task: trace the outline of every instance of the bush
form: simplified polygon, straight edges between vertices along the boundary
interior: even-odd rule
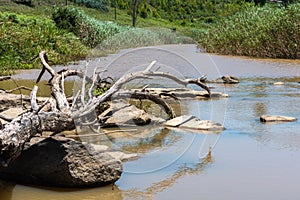
[[[72,32],[79,37],[82,42],[87,46],[92,48],[99,44],[107,38],[113,36],[113,35],[129,29],[128,27],[121,26],[113,22],[109,22],[99,21],[89,17],[82,11],[74,7],[59,7],[54,10],[52,17],[58,27],[66,29]]]
[[[79,5],[83,5],[89,8],[93,8],[98,9],[102,11],[107,12],[109,11],[107,7],[108,3],[108,1],[106,0],[73,0],[73,2]]]
[[[12,0],[14,3],[21,4],[28,6],[33,7],[35,6],[33,1],[31,0]]]
[[[286,8],[282,7],[276,8],[268,6],[260,7],[251,7],[246,10],[218,23],[206,32],[203,32],[197,36],[200,44],[209,52],[224,54],[238,55],[259,57],[282,58],[300,59],[300,16],[299,12],[300,8],[300,3],[291,5]]]
[[[87,49],[83,46],[75,35],[58,29],[55,25],[52,20],[41,18],[4,12],[0,14],[0,22],[1,26],[0,33],[0,74],[5,72],[10,73],[11,70],[18,69],[22,69],[35,68],[41,66],[38,60],[33,61],[32,58],[36,56],[42,50],[46,50],[53,64],[61,64],[66,62],[84,58],[87,53]]]

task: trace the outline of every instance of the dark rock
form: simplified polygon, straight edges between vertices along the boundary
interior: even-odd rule
[[[260,121],[263,122],[292,122],[297,121],[297,118],[285,116],[273,116],[267,115],[263,115],[260,117]]]
[[[239,79],[235,77],[228,75],[224,75],[226,76],[222,76],[222,77],[215,80],[207,81],[205,81],[209,83],[213,83],[228,84],[237,84],[239,83]]]
[[[45,139],[39,138],[33,138],[30,143],[26,143],[25,149],[23,151],[20,156],[10,163],[8,167],[0,167],[0,178],[20,183],[42,185],[46,186],[67,187],[87,187],[107,185],[116,181],[120,178],[122,171],[122,164],[120,160],[112,156],[105,151],[103,152],[97,152],[92,145],[82,143],[68,138],[60,137],[50,137]]]
[[[238,78],[232,76],[226,75],[221,78],[222,79],[224,84],[235,84],[239,83],[239,82]]]

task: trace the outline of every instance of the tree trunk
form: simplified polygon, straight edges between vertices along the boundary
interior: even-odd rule
[[[133,0],[133,4],[132,7],[133,5],[132,12],[132,23],[133,27],[136,27],[137,17],[139,4],[140,2],[140,0]]]

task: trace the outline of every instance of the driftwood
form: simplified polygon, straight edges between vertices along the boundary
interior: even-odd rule
[[[79,71],[75,70],[64,70],[57,72],[52,68],[51,68],[47,62],[46,52],[42,51],[39,55],[43,66],[43,68],[37,80],[37,83],[45,71],[49,72],[52,77],[49,82],[52,98],[52,102],[54,98],[55,105],[52,104],[52,112],[40,112],[42,106],[39,108],[36,102],[36,97],[37,87],[34,88],[31,94],[31,112],[22,115],[16,118],[4,127],[4,129],[0,131],[0,157],[1,165],[4,166],[8,165],[10,161],[19,156],[25,143],[36,134],[45,131],[59,132],[65,130],[69,130],[75,128],[73,119],[78,119],[88,115],[93,112],[98,105],[111,99],[111,96],[119,92],[121,88],[124,84],[137,79],[142,79],[152,77],[164,77],[183,85],[194,84],[206,90],[209,96],[211,94],[209,88],[203,83],[203,79],[180,79],[170,74],[161,72],[154,72],[150,69],[155,65],[155,61],[151,63],[146,70],[125,75],[112,85],[112,87],[103,94],[97,97],[91,98],[88,102],[84,102],[86,92],[84,91],[86,78],[86,75]],[[82,105],[78,110],[73,111],[74,105],[70,106],[63,88],[64,79],[69,76],[78,76],[83,77],[83,85],[80,98]],[[118,96],[129,96],[141,99],[148,99],[162,106],[171,119],[175,117],[175,115],[171,107],[161,98],[146,92],[136,92],[132,93],[128,92],[119,93]],[[95,79],[93,78],[92,86],[95,85]]]
[[[92,124],[96,119],[89,119],[89,115],[94,114],[95,109],[102,103],[109,101],[112,97],[117,98],[122,98],[126,97],[140,99],[147,99],[161,106],[165,111],[170,119],[177,117],[172,109],[161,96],[167,96],[177,100],[176,96],[169,93],[150,93],[145,87],[140,91],[126,91],[121,89],[123,85],[133,80],[157,77],[163,77],[185,86],[191,84],[197,85],[205,90],[208,98],[211,94],[210,90],[203,81],[203,77],[196,79],[180,79],[168,73],[150,71],[155,64],[155,61],[150,64],[146,70],[124,75],[117,81],[104,93],[96,97],[92,97],[92,90],[98,85],[96,76],[98,76],[95,69],[92,79],[88,78],[85,73],[77,70],[64,70],[57,72],[47,63],[48,59],[44,50],[39,55],[43,66],[42,71],[37,79],[37,83],[46,71],[52,76],[49,82],[52,98],[46,100],[41,104],[37,104],[37,86],[33,87],[30,97],[30,101],[31,107],[30,111],[22,114],[16,118],[11,120],[0,130],[0,164],[2,169],[8,167],[22,158],[18,159],[24,148],[33,137],[46,131],[57,133],[67,130],[71,130],[75,129],[75,120],[85,124]],[[64,91],[64,79],[70,76],[78,76],[83,79],[81,90],[75,96],[72,103],[69,102]],[[109,182],[116,181],[119,176],[120,167],[118,165],[117,175],[107,181]],[[51,110],[46,112],[41,110],[46,104],[50,104]],[[87,81],[91,84],[90,89],[86,89]],[[70,142],[76,146],[72,149],[76,148],[77,143]],[[1,78],[4,80],[8,78]]]

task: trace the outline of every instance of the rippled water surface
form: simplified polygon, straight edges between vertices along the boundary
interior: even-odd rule
[[[196,67],[186,71],[182,76],[193,76],[198,73],[205,74],[212,79],[227,74],[239,77],[241,82],[237,85],[210,85],[215,87],[214,91],[226,92],[231,97],[209,101],[189,101],[184,103],[184,110],[202,119],[212,120],[224,124],[226,130],[221,133],[196,133],[179,130],[170,130],[159,128],[140,130],[139,135],[127,138],[121,137],[114,137],[114,145],[118,148],[128,152],[137,152],[141,157],[137,160],[124,163],[124,172],[120,180],[116,182],[116,186],[113,191],[111,186],[99,188],[77,190],[26,186],[10,183],[0,182],[0,200],[38,200],[42,199],[57,200],[86,200],[107,199],[111,200],[130,199],[192,199],[219,200],[223,199],[240,200],[280,200],[285,199],[296,200],[300,198],[299,190],[300,180],[300,121],[290,123],[270,124],[264,124],[259,121],[259,117],[264,114],[279,115],[285,115],[300,118],[300,62],[287,60],[258,60],[246,58],[228,57],[198,53],[195,45],[160,46],[157,55],[148,49],[126,53],[127,61],[113,61],[118,56],[112,55],[102,60],[101,65],[105,66],[111,62],[117,66],[112,74],[121,74],[129,70],[129,66],[141,59],[146,64],[156,58],[160,63],[172,66],[180,72],[182,66],[193,64]],[[38,71],[31,71],[16,75],[14,78],[33,79]],[[205,157],[209,147],[213,147],[211,156]],[[171,51],[174,58],[163,55]],[[283,81],[285,85],[273,85],[278,81]],[[185,58],[176,60],[176,55]],[[81,67],[77,65],[69,67]]]

